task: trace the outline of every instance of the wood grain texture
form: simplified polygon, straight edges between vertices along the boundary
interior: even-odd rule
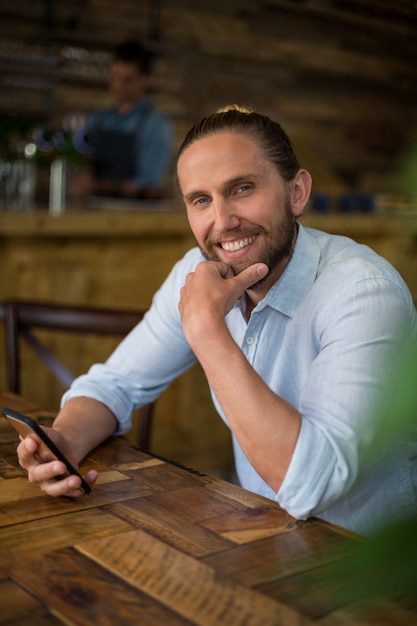
[[[293,519],[284,511],[275,507],[270,507],[266,506],[261,508],[255,508],[232,514],[218,516],[201,522],[205,527],[212,530],[235,543],[242,544],[251,542],[266,537],[284,532],[289,532],[297,527]]]
[[[350,603],[339,593],[344,581],[334,575],[343,559],[357,545],[358,537],[329,524],[314,519],[301,522],[292,518],[274,502],[216,478],[179,465],[137,449],[123,438],[112,438],[92,451],[83,464],[84,468],[97,467],[100,479],[90,495],[77,498],[51,498],[29,483],[23,474],[15,475],[12,455],[18,436],[0,430],[0,467],[3,471],[0,483],[0,624],[6,626],[46,625],[85,626],[96,623],[102,626],[160,626],[336,626],[414,626],[417,615],[416,599],[404,597],[377,599],[367,603]],[[0,392],[0,402],[42,418],[44,414],[41,408]]]
[[[72,545],[75,539],[81,540],[85,538],[119,533],[130,529],[130,526],[118,518],[99,509],[94,509],[85,511],[78,511],[74,513],[58,514],[32,520],[22,524],[13,521],[13,512],[11,516],[11,524],[0,529],[0,563],[4,562],[10,554],[15,554],[31,552],[44,552]]]
[[[352,544],[348,538],[322,527],[321,524],[310,523],[291,532],[279,533],[251,543],[235,546],[227,552],[222,552],[205,557],[204,562],[244,585],[251,586],[262,584],[282,578],[340,558]]]
[[[156,537],[160,538],[164,542],[196,557],[201,557],[226,548],[230,545],[227,540],[188,520],[187,516],[176,513],[154,502],[151,498],[143,498],[110,507],[110,511],[126,520],[134,526],[145,530]]]
[[[0,600],[1,604],[0,617],[0,626],[46,626],[57,626],[63,622],[52,615],[50,611],[45,604],[18,585],[11,581],[0,579]]]
[[[2,491],[3,505],[0,511],[0,527],[12,523],[21,523],[34,518],[46,518],[58,515],[91,509],[122,500],[126,500],[151,493],[148,488],[141,489],[139,485],[135,482],[117,472],[101,474],[98,485],[91,497],[71,498],[51,498],[45,495],[35,486],[28,483],[26,477],[13,478],[6,482]]]
[[[229,580],[217,577],[214,570],[140,530],[136,530],[117,536],[112,542],[102,538],[76,546],[79,550],[134,586],[196,624],[208,626],[216,626],[220,623],[235,626],[244,623],[248,626],[259,624],[274,626],[278,623],[301,625],[304,620],[291,610],[276,602],[272,602],[252,591],[243,589]]]
[[[164,624],[175,626],[187,626],[191,623],[177,615],[168,608],[161,605],[146,594],[127,584],[124,580],[73,549],[66,549],[48,553],[44,555],[33,555],[20,559],[11,559],[4,568],[13,576],[17,576],[30,591],[44,603],[49,606],[51,611],[60,618],[56,622],[81,626],[90,626],[95,623],[104,626],[122,626],[142,624],[148,626],[160,626]]]

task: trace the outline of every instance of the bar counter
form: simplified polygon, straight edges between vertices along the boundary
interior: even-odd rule
[[[2,237],[100,237],[112,235],[123,237],[154,236],[158,233],[173,236],[190,238],[191,234],[185,212],[173,201],[142,202],[138,204],[131,204],[131,209],[126,208],[128,204],[115,201],[116,208],[112,209],[100,208],[70,209],[59,215],[51,215],[46,208],[25,213],[13,212],[0,212],[0,233]]]
[[[16,458],[17,434],[1,416],[0,426],[0,625],[86,625],[207,626],[375,626],[412,626],[417,618],[415,602],[389,598],[358,602],[342,601],[337,592],[344,579],[331,574],[334,565],[341,562],[357,544],[357,538],[334,526],[315,520],[298,522],[273,502],[222,480],[180,466],[136,448],[122,438],[111,438],[92,452],[82,464],[82,473],[94,466],[99,472],[99,479],[91,494],[80,498],[51,498],[29,483]],[[48,424],[54,415],[34,404],[7,392],[0,394],[0,411],[7,406]]]
[[[60,215],[52,215],[44,208],[25,213],[9,211],[0,211],[0,232],[1,236],[95,236],[109,235],[109,229],[115,228],[115,234],[126,237],[140,235],[153,234],[160,229],[164,233],[192,238],[185,211],[180,200],[146,201],[135,203],[114,200],[101,203],[97,208],[87,207],[67,210]],[[417,207],[415,210],[384,213],[350,213],[336,212],[322,213],[307,209],[300,220],[305,225],[336,234],[340,234],[352,237],[358,240],[368,236],[378,238],[408,234],[417,236]]]

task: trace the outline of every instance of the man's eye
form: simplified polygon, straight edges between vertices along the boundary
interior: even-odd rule
[[[250,190],[251,188],[252,187],[248,184],[244,184],[246,185],[241,185],[237,190],[238,193],[244,193]]]
[[[201,197],[203,198],[199,198],[194,201],[194,204],[198,206],[201,206],[207,203],[208,202],[208,198],[206,197]]]

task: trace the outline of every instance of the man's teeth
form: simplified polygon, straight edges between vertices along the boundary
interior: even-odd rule
[[[230,242],[224,242],[220,245],[225,251],[229,251],[231,252],[236,251],[245,247],[252,243],[255,240],[256,236],[252,236],[247,238],[236,241]]]

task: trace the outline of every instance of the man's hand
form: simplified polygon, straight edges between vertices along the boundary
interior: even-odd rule
[[[46,462],[40,462],[37,454],[40,443],[36,435],[27,435],[20,443],[17,450],[20,465],[28,472],[28,478],[31,483],[36,484],[44,491],[52,496],[60,496],[64,495],[72,497],[82,496],[83,492],[80,488],[81,481],[79,477],[75,475],[69,475],[63,462],[54,459],[51,453],[51,459]],[[70,458],[70,454],[67,450],[68,447],[64,438],[61,434],[52,429],[46,429],[49,436],[70,460],[74,467],[78,465]],[[91,470],[85,477],[86,482],[92,487],[97,479],[97,471]]]
[[[200,263],[192,273],[188,274],[185,285],[181,290],[179,308],[184,332],[190,345],[203,334],[220,324],[224,325],[224,318],[238,300],[249,288],[267,275],[269,270],[268,266],[262,262],[250,266],[235,276],[230,267],[226,264],[218,262],[209,261]]]

